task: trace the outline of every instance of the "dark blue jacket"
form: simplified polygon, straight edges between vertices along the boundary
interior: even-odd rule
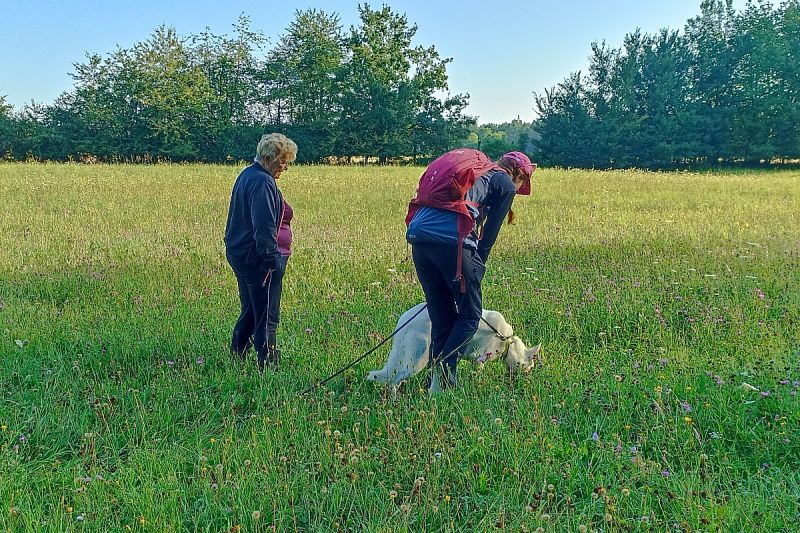
[[[228,256],[244,267],[257,269],[265,273],[269,270],[279,270],[281,257],[277,244],[277,234],[283,209],[283,201],[274,179],[259,163],[255,162],[250,166],[244,169],[237,178],[233,186],[224,239]]]
[[[463,245],[476,251],[485,264],[515,197],[516,189],[511,178],[506,172],[495,170],[489,172],[477,179],[466,195],[466,199],[479,205],[480,211],[468,206],[476,222],[476,230],[465,238]],[[435,208],[421,207],[410,223],[407,232],[407,240],[411,243],[435,243],[456,245],[458,238],[456,219],[457,215],[453,212]],[[477,229],[482,224],[484,235],[478,240]]]

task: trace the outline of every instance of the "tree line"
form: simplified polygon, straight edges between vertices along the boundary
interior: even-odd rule
[[[672,168],[680,166],[794,161],[800,159],[800,0],[784,0],[778,7],[764,0],[752,0],[743,11],[734,11],[731,0],[701,0],[700,15],[689,20],[682,32],[666,29],[651,35],[637,30],[627,35],[618,49],[601,42],[592,44],[587,73],[575,72],[557,86],[532,95],[536,121],[478,125],[475,118],[464,114],[469,95],[448,93],[447,63],[434,48],[411,44],[418,27],[386,5],[379,9],[359,4],[359,23],[345,32],[337,14],[314,9],[296,11],[293,20],[276,42],[271,42],[242,15],[230,35],[216,35],[209,30],[185,37],[162,25],[147,40],[104,56],[93,54],[74,66],[74,86],[50,105],[32,103],[17,113],[0,96],[0,158],[19,159],[130,161],[235,161],[251,159],[255,142],[264,131],[281,131],[299,142],[301,162],[424,162],[455,146],[475,146],[494,158],[509,150],[522,150],[544,164],[572,167],[617,168]]]
[[[366,4],[359,6],[360,23],[345,33],[337,15],[314,9],[296,11],[293,21],[274,44],[260,32],[252,29],[249,18],[241,16],[231,36],[214,34],[210,30],[183,38],[171,27],[159,26],[147,40],[104,56],[93,54],[74,66],[74,87],[58,97],[52,105],[31,104],[16,114],[0,98],[0,152],[8,159],[64,159],[205,161],[218,162],[251,158],[258,138],[264,131],[280,131],[292,137],[300,147],[300,161],[372,159],[384,162],[401,158],[412,159],[445,151],[466,137],[475,119],[464,114],[468,95],[449,95],[446,65],[452,60],[441,58],[435,48],[412,45],[418,27],[387,6],[374,10]]]
[[[777,163],[800,159],[800,1],[788,0],[776,7],[765,1],[752,1],[739,13],[732,8],[732,0],[703,0],[700,15],[688,21],[683,32],[664,30],[650,36],[637,31],[627,35],[621,48],[612,48],[603,43],[593,43],[588,73],[573,73],[563,83],[534,97],[539,117],[535,126],[541,138],[538,142],[543,162],[563,166],[613,168],[637,167],[666,168],[685,165],[748,164]]]

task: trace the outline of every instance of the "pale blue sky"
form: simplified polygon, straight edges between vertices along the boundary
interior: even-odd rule
[[[469,114],[478,116],[480,123],[509,121],[518,116],[528,122],[534,117],[532,91],[540,93],[563,80],[571,71],[586,70],[591,42],[605,39],[611,46],[619,46],[625,34],[639,28],[650,34],[662,28],[683,29],[686,20],[699,14],[700,0],[562,0],[468,0],[445,2],[433,0],[395,0],[369,3],[375,9],[386,3],[420,27],[414,44],[435,45],[442,56],[454,58],[448,69],[451,93],[470,93]],[[86,52],[106,54],[118,47],[126,48],[147,38],[160,23],[172,26],[183,36],[209,28],[216,34],[231,34],[231,28],[242,12],[252,17],[252,27],[271,37],[273,44],[292,20],[295,9],[317,8],[338,13],[345,31],[358,22],[357,0],[289,0],[275,1],[235,0],[197,0],[193,1],[141,0],[130,2],[123,0],[0,0],[0,92],[17,110],[32,100],[48,104],[72,85],[73,62],[84,62]],[[742,10],[746,0],[735,0],[734,6]]]

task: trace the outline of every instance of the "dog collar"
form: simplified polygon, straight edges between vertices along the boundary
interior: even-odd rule
[[[516,340],[513,336],[513,335],[509,337],[503,337],[498,334],[503,340],[505,344],[501,357],[503,359],[505,359],[508,355],[510,350],[510,346],[516,342]]]

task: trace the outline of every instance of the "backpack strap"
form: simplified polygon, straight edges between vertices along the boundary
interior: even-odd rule
[[[466,292],[466,286],[465,279],[462,272],[463,246],[464,238],[465,237],[459,236],[457,247],[456,268],[455,277],[454,281],[459,282],[460,286],[460,291],[462,294]]]
[[[458,238],[457,247],[456,266],[455,281],[460,282],[460,293],[466,293],[466,282],[462,272],[463,250],[464,241],[467,235],[469,235],[473,228],[474,222],[471,216],[464,206],[464,210],[459,212],[457,225],[458,229]]]
[[[478,211],[478,217],[476,223],[477,240],[481,240],[483,238],[484,230],[485,215],[486,211],[484,207],[480,203],[471,201],[465,200],[465,204],[472,207]]]

